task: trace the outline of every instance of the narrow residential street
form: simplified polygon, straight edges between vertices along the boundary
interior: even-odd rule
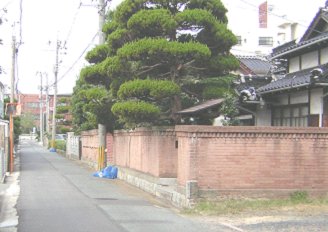
[[[24,140],[20,145],[19,153],[16,158],[17,164],[15,172],[7,177],[6,184],[2,185],[2,189],[8,189],[0,194],[0,231],[7,232],[91,232],[95,231],[146,232],[196,231],[201,232],[265,231],[269,232],[280,231],[328,231],[328,212],[324,209],[320,211],[315,209],[311,212],[298,213],[289,211],[243,213],[239,215],[231,215],[207,217],[180,214],[178,210],[148,194],[119,180],[112,180],[93,177],[94,171],[77,161],[69,160],[58,154],[49,152],[34,141]]]
[[[19,218],[18,223],[18,231],[23,232],[76,232],[83,231],[87,232],[100,231],[141,232],[198,231],[210,231],[201,223],[197,223],[176,213],[173,209],[165,206],[149,195],[118,180],[101,179],[92,176],[93,171],[75,161],[69,160],[55,153],[50,152],[31,141],[22,141],[20,148],[20,195],[18,199],[17,208]],[[218,231],[218,225],[214,231]]]

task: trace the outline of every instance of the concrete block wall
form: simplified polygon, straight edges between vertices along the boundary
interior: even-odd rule
[[[66,155],[68,158],[75,159],[80,159],[80,136],[76,136],[75,137],[74,132],[69,132],[67,133],[66,150]]]
[[[183,187],[190,181],[196,181],[200,191],[255,190],[328,190],[328,128],[288,128],[266,127],[223,127],[201,126],[176,126],[176,133],[178,140],[178,184]]]
[[[98,159],[99,153],[98,155],[99,142],[98,131],[96,128],[95,130],[83,131],[81,134],[82,149],[81,154],[81,160],[86,163],[90,166],[94,167],[96,170],[98,163]]]
[[[133,131],[114,131],[113,154],[113,160],[114,164],[123,167],[129,168],[158,177],[173,178],[177,177],[177,157],[176,138],[174,128],[154,128],[150,129],[144,128],[139,128]]]

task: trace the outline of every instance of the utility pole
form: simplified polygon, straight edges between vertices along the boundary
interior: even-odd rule
[[[52,124],[52,136],[51,147],[50,151],[53,152],[57,151],[56,150],[56,146],[55,142],[56,136],[56,115],[57,97],[57,79],[58,73],[59,57],[59,50],[61,46],[61,42],[57,39],[56,46],[56,61],[54,71],[55,76],[54,89],[53,107]]]
[[[98,136],[99,140],[98,157],[98,170],[99,170],[103,169],[106,165],[106,159],[107,161],[105,150],[106,152],[106,129],[105,125],[101,124],[98,124]],[[99,0],[99,44],[104,44],[105,42],[104,34],[102,31],[103,26],[104,26],[106,14],[106,5],[105,0]]]
[[[11,85],[10,104],[7,106],[9,106],[13,109],[15,107],[14,102],[15,75],[16,57],[16,39],[14,35],[12,38],[12,58],[11,77]],[[14,170],[14,154],[13,156],[14,150],[14,124],[13,111],[12,109],[9,113],[9,119],[10,139],[9,137],[10,144],[10,148],[9,161],[10,159],[9,171],[12,173]]]
[[[106,14],[106,9],[105,0],[99,0],[99,44],[103,44],[105,42],[104,33],[102,31],[103,26],[104,26]]]
[[[46,76],[46,89],[45,87],[46,93],[46,129],[47,135],[49,134],[50,130],[49,116],[50,112],[49,101],[49,91],[48,78],[48,74],[46,73],[45,72]]]
[[[16,38],[14,35],[12,38],[12,58],[11,75],[11,90],[10,99],[10,103],[14,103],[14,99],[15,79],[15,74],[16,58]]]
[[[40,141],[43,146],[43,85],[42,81],[43,77],[41,71],[40,74],[40,94],[39,98],[40,104]]]

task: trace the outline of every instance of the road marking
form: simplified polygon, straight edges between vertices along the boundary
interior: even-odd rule
[[[233,225],[221,222],[218,223],[229,228],[240,232],[244,232],[244,230],[240,228],[233,226]]]

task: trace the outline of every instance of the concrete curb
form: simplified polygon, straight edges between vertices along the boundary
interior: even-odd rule
[[[179,193],[176,189],[176,183],[174,183],[174,180],[169,180],[169,178],[164,178],[164,179],[153,177],[143,173],[138,172],[134,170],[128,169],[129,168],[118,167],[119,171],[118,172],[118,178],[136,187],[154,195],[159,198],[166,200],[176,207],[181,208],[191,208],[193,205],[193,200],[188,198],[183,194]],[[175,178],[170,178],[173,179]]]

